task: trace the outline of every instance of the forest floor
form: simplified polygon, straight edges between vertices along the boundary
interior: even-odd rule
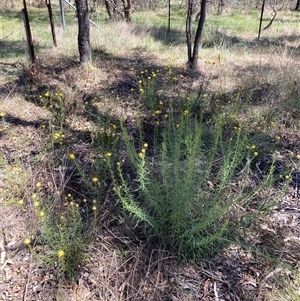
[[[0,296],[1,300],[65,300],[140,300],[167,301],[180,300],[259,301],[300,300],[300,199],[297,188],[300,183],[300,136],[297,112],[271,111],[278,125],[268,137],[276,146],[276,168],[278,172],[293,167],[293,175],[289,186],[284,189],[279,185],[274,185],[266,197],[272,205],[261,219],[254,221],[243,229],[244,236],[240,238],[240,244],[232,243],[209,258],[197,263],[184,261],[168,249],[164,242],[154,236],[141,236],[130,228],[119,214],[109,182],[98,222],[99,229],[88,248],[88,257],[78,270],[75,280],[69,281],[56,271],[56,266],[45,269],[37,257],[44,250],[38,244],[34,246],[36,257],[23,242],[29,233],[28,226],[33,227],[35,223],[27,223],[32,217],[30,210],[22,209],[18,204],[19,200],[29,198],[36,188],[36,183],[41,183],[42,190],[49,192],[59,190],[66,196],[70,192],[84,197],[85,190],[79,187],[79,181],[62,170],[72,168],[68,158],[68,153],[75,153],[85,165],[88,173],[94,159],[91,143],[91,135],[95,128],[95,107],[110,117],[111,123],[122,118],[134,123],[139,99],[138,82],[141,71],[152,70],[159,73],[160,89],[168,89],[170,74],[172,69],[172,89],[181,93],[203,89],[213,96],[219,80],[223,75],[219,68],[230,70],[233,82],[240,83],[258,75],[258,71],[251,64],[242,67],[229,61],[223,67],[215,67],[216,62],[201,60],[198,74],[187,72],[184,63],[171,62],[161,63],[156,56],[138,51],[119,58],[113,57],[101,50],[92,54],[97,58],[95,66],[83,67],[73,58],[58,58],[49,52],[45,58],[39,58],[35,68],[10,59],[0,63],[2,74],[0,92],[0,148],[1,152],[0,167]],[[49,151],[49,131],[44,130],[55,112],[44,108],[39,99],[51,90],[64,93],[65,119],[69,125],[62,152]],[[266,77],[250,86],[242,85],[246,95],[251,89],[254,96],[251,112],[264,112],[274,94],[275,84]],[[267,153],[258,157],[253,173],[259,178],[270,158]],[[299,81],[295,77],[291,84],[300,96]],[[221,101],[231,99],[232,94],[225,92],[220,97]],[[274,50],[270,49],[268,55],[282,57],[281,53],[269,54]],[[257,44],[253,49],[263,49],[263,43]],[[299,61],[299,51],[295,55]]]

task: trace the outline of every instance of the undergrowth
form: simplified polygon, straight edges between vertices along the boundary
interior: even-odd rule
[[[220,248],[231,242],[235,232],[240,226],[235,218],[234,209],[246,207],[262,189],[269,189],[273,182],[273,167],[270,166],[269,172],[259,185],[250,191],[247,187],[247,181],[250,177],[252,161],[258,154],[256,146],[250,142],[255,140],[250,128],[232,126],[230,131],[226,131],[227,117],[223,114],[214,116],[208,123],[203,120],[203,112],[193,116],[185,109],[179,116],[174,108],[170,108],[170,112],[163,122],[153,124],[153,137],[145,136],[141,127],[138,128],[137,141],[132,140],[125,126],[121,125],[124,150],[128,156],[128,160],[118,161],[115,169],[112,161],[108,160],[114,185],[114,191],[128,214],[135,216],[136,220],[142,222],[146,232],[158,235],[178,254],[189,260],[199,260],[206,256],[211,256]],[[126,175],[129,164],[133,170],[134,179],[130,181]]]

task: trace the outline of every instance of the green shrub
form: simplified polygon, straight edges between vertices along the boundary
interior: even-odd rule
[[[124,162],[118,162],[117,173],[111,168],[112,176],[114,180],[114,189],[124,208],[131,214],[144,223],[145,227],[166,241],[179,254],[185,258],[195,260],[212,254],[220,247],[229,242],[238,224],[233,215],[233,211],[239,206],[245,206],[262,187],[267,185],[270,177],[257,189],[247,193],[245,187],[249,173],[251,160],[258,154],[249,143],[248,134],[240,128],[227,135],[223,130],[224,120],[218,116],[211,125],[207,125],[201,117],[195,118],[190,116],[186,110],[181,117],[176,118],[170,114],[162,129],[156,126],[154,138],[150,142],[145,138],[140,140],[140,149],[136,150],[136,142],[131,140],[123,126],[123,139],[135,176],[135,181],[128,181],[123,168]]]

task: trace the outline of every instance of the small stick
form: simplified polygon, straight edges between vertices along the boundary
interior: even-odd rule
[[[23,296],[22,301],[26,301],[27,299],[28,286],[29,284],[30,275],[32,267],[32,259],[31,259],[28,272],[27,275],[28,275],[27,277],[25,286]]]

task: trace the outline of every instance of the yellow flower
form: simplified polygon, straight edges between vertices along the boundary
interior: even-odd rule
[[[83,202],[86,203],[88,201],[85,199],[83,199]]]
[[[57,253],[57,254],[59,258],[63,257],[65,253],[64,250],[59,250]]]
[[[35,206],[33,207],[38,207],[39,206],[39,202],[37,201],[38,200],[34,201],[33,205]]]
[[[96,211],[97,207],[95,206],[93,206],[92,209],[94,211]]]
[[[148,147],[148,143],[144,143],[143,147],[144,145],[144,148],[146,148]]]
[[[144,153],[142,152],[141,152],[137,155],[141,158],[143,158],[144,157]]]
[[[139,88],[140,93],[143,94],[144,92],[145,91],[141,88],[140,90]]]
[[[163,105],[163,103],[160,99],[159,104],[162,105]]]
[[[25,237],[24,242],[25,245],[29,245],[31,242],[32,241],[28,238],[26,238]]]
[[[44,211],[40,211],[39,214],[40,217],[44,217],[45,214]]]
[[[300,159],[300,154],[299,154],[295,157],[298,159]]]
[[[0,112],[0,117],[4,117],[5,116],[5,112],[0,111],[2,112]]]
[[[144,148],[140,151],[144,154],[145,153],[145,149]]]
[[[255,149],[257,147],[255,145],[251,145],[251,149]]]
[[[93,177],[92,180],[94,183],[98,182],[98,178],[97,177]]]
[[[20,205],[23,205],[24,203],[24,201],[22,199],[18,201],[19,206]]]
[[[278,141],[282,138],[278,135],[276,136],[275,137],[276,141]]]
[[[176,128],[179,128],[181,126],[178,124],[176,124]]]
[[[50,95],[51,94],[47,91],[44,95],[45,97],[49,97]]]
[[[112,153],[110,152],[108,152],[104,155],[107,157],[111,157],[112,155]]]
[[[288,175],[286,175],[285,178],[286,180],[290,180],[292,178]]]
[[[189,114],[189,111],[187,110],[186,109],[183,113],[185,116]]]
[[[253,155],[256,156],[258,155],[258,152],[254,152]]]
[[[161,114],[161,111],[160,110],[156,110],[155,113],[157,115]]]
[[[41,187],[41,183],[39,182],[37,182],[36,185],[37,188],[40,188]]]

